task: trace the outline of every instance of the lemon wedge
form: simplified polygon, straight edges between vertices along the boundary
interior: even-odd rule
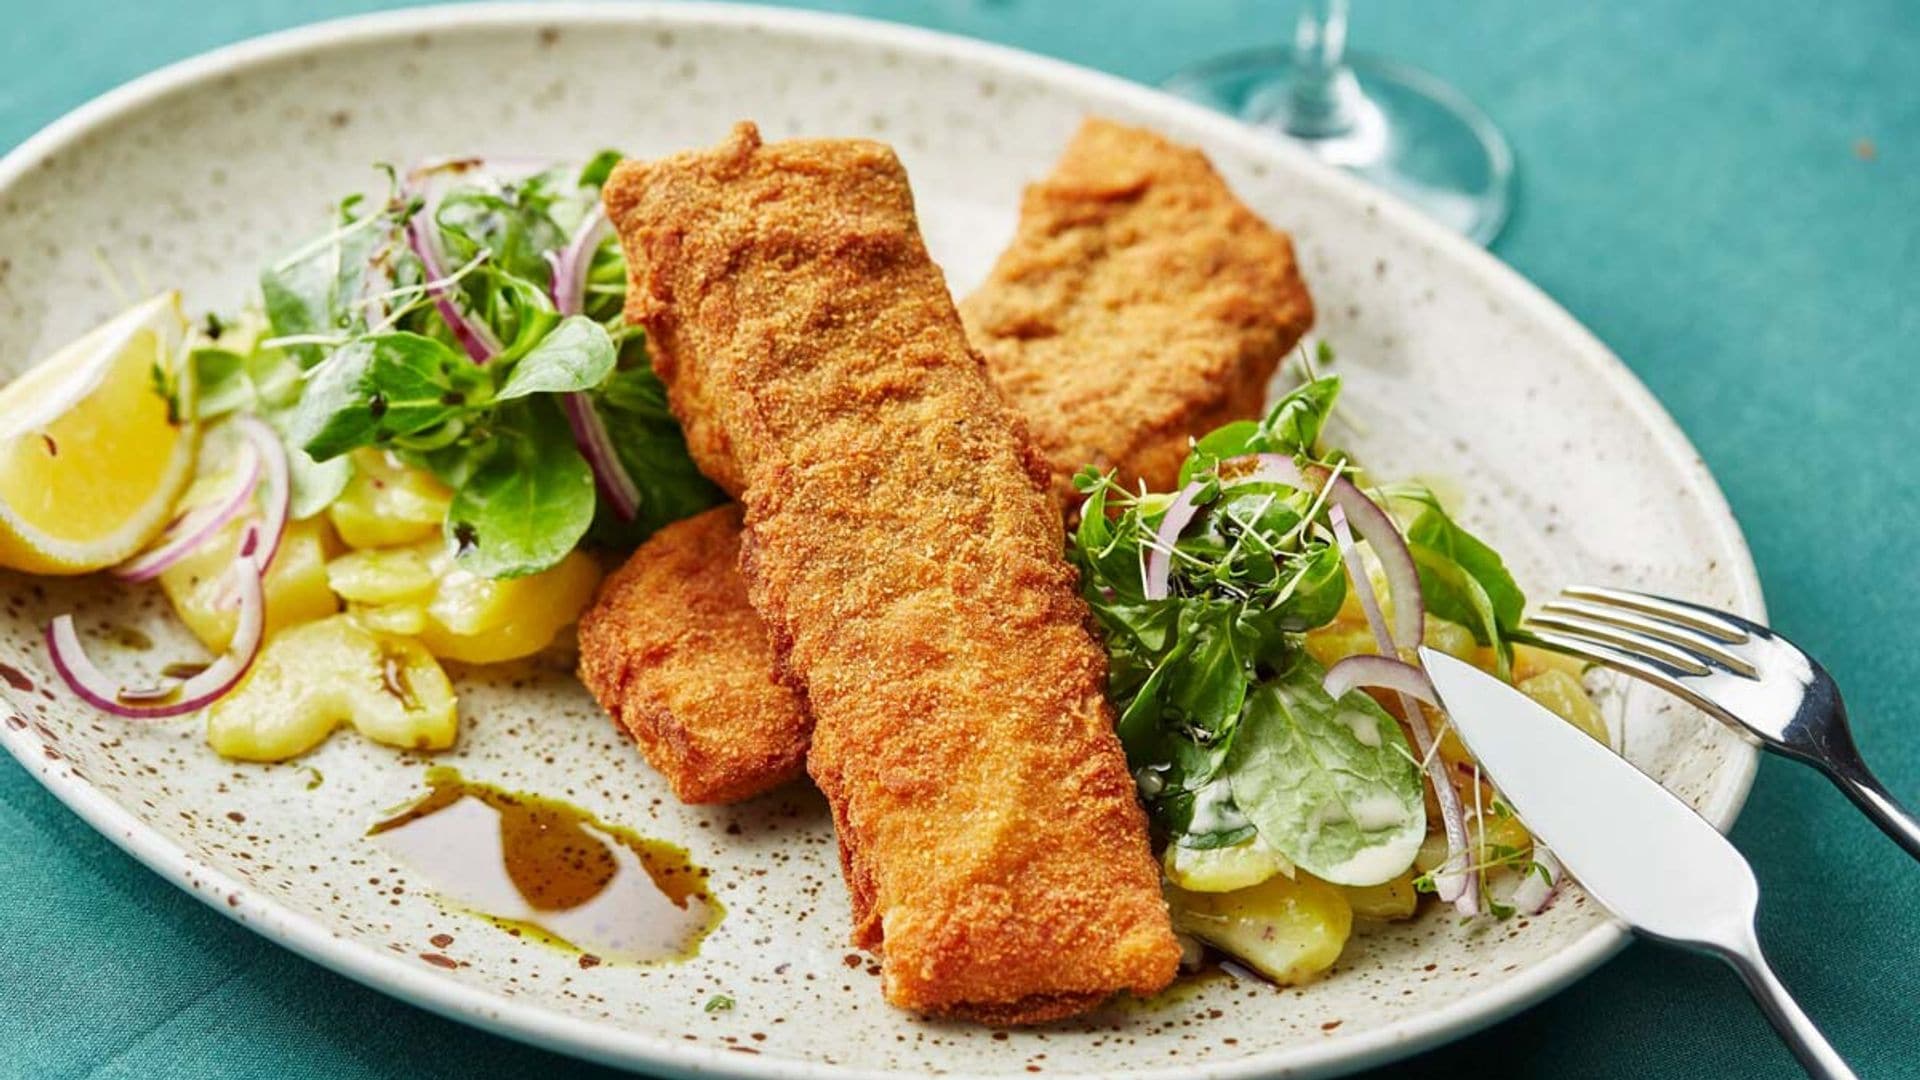
[[[135,305],[49,357],[0,390],[0,566],[41,574],[78,574],[114,565],[135,553],[165,525],[173,505],[192,472],[197,431],[190,419],[171,417],[168,400],[155,385],[155,369],[173,374],[187,330],[178,292],[168,291]]]

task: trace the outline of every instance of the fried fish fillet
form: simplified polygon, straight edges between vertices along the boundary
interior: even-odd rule
[[[915,1010],[1021,1023],[1081,1012],[1117,991],[1153,992],[1171,980],[1179,959],[1141,813],[1104,692],[1105,659],[1062,553],[1061,513],[1044,487],[1049,471],[986,377],[919,233],[906,174],[889,147],[865,141],[817,140],[764,145],[749,123],[718,148],[617,168],[604,196],[631,268],[627,318],[642,325],[676,408],[698,401],[711,434],[728,448],[746,514],[741,569],[787,679],[800,689],[816,722],[807,767],[831,803],[854,914],[854,943],[882,950],[886,999]]]
[[[1051,467],[1053,491],[1065,504],[1075,502],[1071,476],[1086,464],[1117,472],[1124,487],[1170,490],[1193,437],[1229,421],[1258,414],[1274,369],[1312,324],[1313,308],[1287,235],[1271,227],[1236,198],[1200,150],[1176,145],[1150,132],[1095,118],[1084,122],[1051,175],[1025,190],[1017,233],[986,282],[960,305],[970,340]]]
[[[580,678],[628,730],[683,803],[727,803],[749,798],[802,772],[812,723],[791,691],[773,676],[773,651],[738,570],[742,511],[730,503],[665,527],[602,584],[599,601],[581,619]]]
[[[1139,129],[1090,118],[1071,142],[1053,173],[1027,190],[1015,237],[984,284],[959,307],[971,342],[986,358],[988,372],[1039,444],[1055,493],[1069,509],[1078,503],[1069,483],[1072,473],[1089,462],[1115,469],[1129,486],[1143,480],[1156,491],[1171,487],[1190,439],[1220,424],[1258,414],[1267,381],[1310,323],[1313,309],[1287,238],[1243,206],[1200,153]],[[609,713],[634,733],[644,752],[684,802],[726,802],[757,795],[800,776],[811,718],[773,672],[773,648],[748,606],[722,527],[737,527],[737,514],[719,509],[650,537],[610,579],[581,623],[582,678]],[[696,420],[694,442],[724,478],[734,472],[726,434]],[[695,387],[680,389],[682,408],[698,418],[704,406]]]

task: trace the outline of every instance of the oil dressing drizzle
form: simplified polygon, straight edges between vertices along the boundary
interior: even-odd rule
[[[425,879],[443,898],[481,915],[516,934],[573,949],[597,961],[644,963],[684,960],[695,955],[703,938],[721,921],[725,909],[708,891],[707,871],[693,864],[684,849],[607,823],[567,803],[468,781],[452,768],[436,767],[427,771],[428,792],[409,807],[371,827],[367,835]]]

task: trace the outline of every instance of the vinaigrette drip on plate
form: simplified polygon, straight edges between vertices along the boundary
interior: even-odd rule
[[[436,767],[427,772],[428,792],[410,807],[372,826],[367,835],[421,876],[443,897],[517,934],[579,951],[598,960],[639,963],[685,960],[695,955],[702,940],[721,921],[725,910],[707,891],[707,871],[693,864],[684,849],[604,822],[577,808],[556,800],[502,790],[467,780],[452,768]]]

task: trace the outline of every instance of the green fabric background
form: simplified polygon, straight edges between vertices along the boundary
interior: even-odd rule
[[[1355,14],[1354,43],[1440,73],[1483,104],[1514,142],[1522,181],[1516,216],[1494,250],[1565,305],[1631,365],[1686,428],[1723,484],[1755,550],[1775,622],[1823,659],[1846,689],[1863,749],[1895,790],[1920,803],[1920,749],[1914,738],[1920,588],[1913,543],[1920,523],[1920,467],[1914,456],[1920,372],[1920,8],[1910,0],[1859,0],[1830,4],[1631,0],[1576,6],[1508,0],[1365,0]],[[283,951],[168,886],[91,831],[0,755],[0,1076],[45,1077],[421,1077],[601,1073],[461,1026],[391,1000]],[[1768,759],[1734,835],[1763,883],[1762,934],[1784,979],[1865,1077],[1920,1076],[1920,872],[1813,773]],[[1611,1077],[1793,1076],[1793,1067],[1730,975],[1706,960],[1638,944],[1568,992],[1490,1031],[1388,1071],[1404,1075]],[[251,35],[385,5],[365,0],[144,1],[6,0],[0,7],[0,146],[10,147],[84,100],[165,63]],[[852,0],[816,5],[993,39],[1151,82],[1196,59],[1285,37],[1292,4],[1271,0],[1132,3],[1127,0]]]

